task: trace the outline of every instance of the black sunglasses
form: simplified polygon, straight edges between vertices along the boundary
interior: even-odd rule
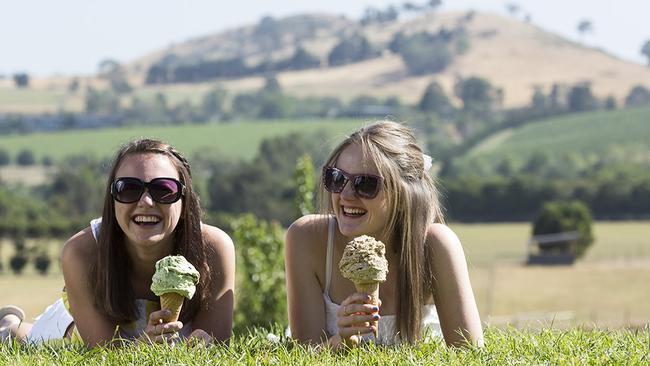
[[[325,167],[323,170],[323,183],[326,190],[332,193],[338,193],[342,192],[346,184],[351,181],[354,192],[361,198],[372,199],[376,197],[380,190],[383,178],[379,176],[370,174],[350,174],[338,168],[332,167]]]
[[[117,201],[123,203],[133,203],[139,201],[146,188],[154,201],[163,204],[170,204],[179,200],[185,193],[185,186],[177,180],[172,178],[155,178],[148,182],[145,182],[138,178],[130,177],[122,177],[116,179],[111,185],[111,195]]]

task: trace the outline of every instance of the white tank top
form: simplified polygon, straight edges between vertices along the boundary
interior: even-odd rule
[[[326,271],[325,286],[323,294],[325,307],[326,323],[326,329],[328,336],[332,336],[338,333],[337,318],[337,312],[340,306],[332,301],[329,294],[331,280],[333,249],[333,241],[336,222],[335,217],[330,217],[328,225],[328,234],[326,264]],[[435,305],[430,305],[424,305],[422,311],[422,326],[424,339],[443,337],[437,312]],[[378,332],[377,343],[387,345],[394,344],[398,340],[396,336],[396,319],[395,315],[383,315],[378,322]],[[365,341],[372,340],[374,335],[368,334],[363,337]]]

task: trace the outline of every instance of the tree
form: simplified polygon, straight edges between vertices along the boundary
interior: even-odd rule
[[[120,64],[116,61],[112,59],[106,59],[102,60],[98,66],[98,70],[99,76],[109,82],[113,91],[118,94],[122,94],[131,92],[132,88],[127,80],[126,74],[124,70]]]
[[[641,52],[641,54],[646,56],[648,59],[648,64],[650,67],[650,39],[643,44],[643,45],[640,52]]]
[[[21,151],[17,154],[16,160],[17,164],[23,166],[30,166],[35,164],[36,160],[34,154],[31,150],[26,149]]]
[[[286,300],[284,263],[283,228],[276,222],[269,222],[261,220],[250,214],[245,214],[232,221],[233,240],[237,243],[237,263],[238,267],[236,280],[237,294],[236,301],[235,328],[242,332],[252,326],[264,327],[270,324],[279,324],[286,326],[287,305]]]
[[[593,32],[594,28],[592,23],[590,20],[584,19],[579,22],[577,26],[578,33],[583,37],[587,34]]]
[[[533,226],[533,235],[549,234],[572,231],[576,231],[580,234],[577,243],[577,250],[576,255],[579,259],[585,254],[587,249],[593,243],[594,239],[592,232],[592,216],[588,207],[582,201],[572,201],[568,202],[562,201],[557,201],[553,202],[548,202],[544,204],[540,213],[535,220]]]
[[[296,201],[296,205],[298,209],[298,213],[301,215],[305,215],[314,213],[314,190],[315,188],[313,163],[310,154],[304,154],[298,158],[294,175],[294,179],[297,190]]]
[[[449,99],[438,82],[433,81],[426,88],[424,93],[419,102],[418,107],[421,111],[430,112],[436,112],[440,113],[445,111],[447,109],[451,108],[451,105]]]
[[[10,162],[10,156],[9,152],[5,149],[4,148],[0,148],[0,166],[4,166],[9,164]]]
[[[626,97],[625,101],[625,105],[629,107],[638,106],[650,105],[650,90],[641,85],[635,85]]]
[[[464,110],[479,112],[491,111],[495,99],[495,91],[490,83],[485,79],[473,76],[466,79],[460,79],[455,86],[455,95],[462,101]]]
[[[410,75],[420,75],[441,72],[452,62],[453,56],[446,41],[440,38],[431,38],[424,35],[420,37],[412,37],[404,46],[400,46],[400,53]]]
[[[520,6],[518,4],[514,3],[508,3],[504,6],[506,6],[506,9],[511,16],[516,17],[520,10]]]
[[[569,92],[568,99],[568,107],[571,112],[579,112],[592,110],[597,108],[598,102],[591,92],[591,87],[590,83],[582,83],[577,85],[573,86]]]
[[[202,99],[201,106],[201,110],[204,118],[209,119],[222,114],[223,112],[223,107],[224,103],[227,93],[224,89],[220,87],[216,87],[205,94]]]
[[[17,73],[13,75],[14,82],[16,87],[19,88],[27,88],[29,85],[29,75],[26,73]]]
[[[372,47],[368,40],[363,36],[358,34],[348,38],[346,38],[340,41],[331,51],[328,56],[328,62],[330,66],[338,66],[361,61],[377,56],[379,54]]]

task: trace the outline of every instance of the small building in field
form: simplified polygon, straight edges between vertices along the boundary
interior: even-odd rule
[[[532,265],[569,265],[574,263],[576,257],[577,251],[578,240],[580,236],[576,230],[569,232],[565,232],[549,234],[537,235],[531,237],[527,244],[527,264]]]

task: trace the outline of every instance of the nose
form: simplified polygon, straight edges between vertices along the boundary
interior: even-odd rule
[[[140,198],[138,202],[138,206],[153,206],[154,204],[154,202],[150,194],[149,193],[148,189],[145,189]]]
[[[340,196],[344,199],[347,200],[352,200],[356,198],[356,194],[354,191],[353,187],[353,183],[352,181],[348,181],[343,188],[344,189],[340,192]]]

